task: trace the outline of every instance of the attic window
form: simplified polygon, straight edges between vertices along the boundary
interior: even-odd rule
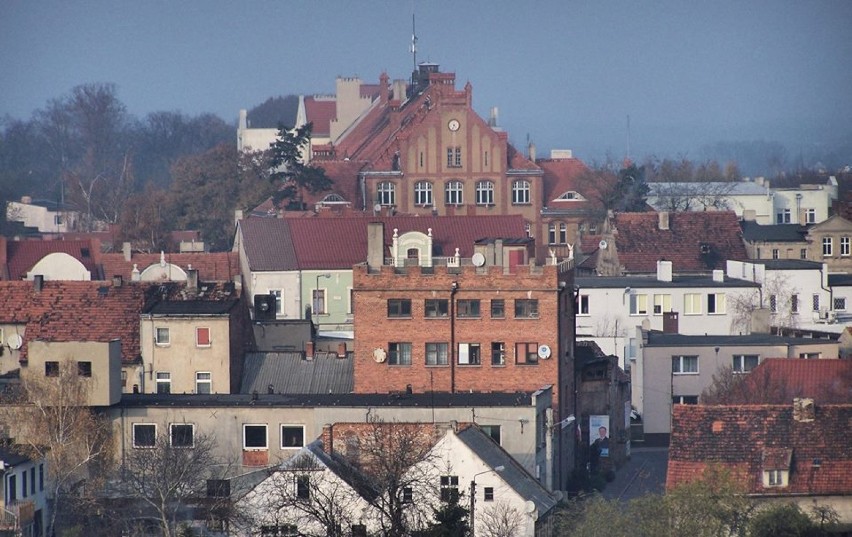
[[[81,257],[85,258],[89,258],[90,256],[90,249],[86,247],[82,247],[84,248],[81,248]]]
[[[789,481],[789,471],[781,470],[770,470],[764,471],[763,482],[763,486],[768,488],[771,487],[784,487],[788,485]]]
[[[762,483],[764,487],[785,487],[789,485],[789,473],[792,461],[793,450],[788,448],[766,448],[763,452],[763,475]]]
[[[579,192],[573,191],[567,191],[557,197],[555,201],[580,201],[584,200],[583,196],[578,193]]]

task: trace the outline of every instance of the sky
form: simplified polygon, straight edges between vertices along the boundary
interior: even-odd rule
[[[0,117],[23,119],[81,83],[100,82],[116,83],[119,98],[137,118],[156,111],[180,111],[190,115],[211,112],[234,124],[240,108],[251,108],[276,95],[333,93],[336,76],[357,77],[375,84],[383,70],[393,79],[409,77],[415,62],[410,52],[413,12],[416,16],[417,60],[438,63],[442,71],[456,73],[457,88],[472,83],[474,109],[486,119],[492,106],[499,109],[499,124],[518,148],[534,142],[541,157],[553,148],[572,149],[577,157],[589,161],[644,155],[695,157],[698,146],[722,140],[774,140],[801,145],[826,144],[841,136],[852,141],[852,1],[844,0],[463,0],[305,0],[179,0],[0,0]]]

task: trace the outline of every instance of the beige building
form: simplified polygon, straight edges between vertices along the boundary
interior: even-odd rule
[[[852,222],[840,216],[835,215],[825,221],[811,227],[807,235],[809,259],[825,263],[828,267],[829,272],[842,272],[847,273],[852,272]]]
[[[86,341],[58,342],[35,340],[29,342],[28,365],[22,371],[25,376],[59,376],[61,370],[68,362],[72,362],[79,378],[88,384],[88,406],[109,406],[117,403],[121,397],[121,342],[117,339],[109,342]]]

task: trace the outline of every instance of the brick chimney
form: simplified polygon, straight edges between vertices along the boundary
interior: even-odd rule
[[[811,422],[815,420],[815,411],[814,400],[809,398],[793,398],[793,417],[796,422]]]
[[[330,455],[334,454],[333,443],[333,424],[324,424],[321,439],[324,452]]]

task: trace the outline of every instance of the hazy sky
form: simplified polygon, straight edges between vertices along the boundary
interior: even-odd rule
[[[336,76],[356,76],[375,83],[383,70],[392,78],[408,78],[414,64],[410,53],[412,10],[416,11],[419,61],[432,61],[457,74],[457,87],[472,82],[475,109],[486,118],[492,105],[500,109],[500,126],[509,131],[511,142],[524,147],[528,135],[542,153],[552,148],[572,148],[578,157],[591,160],[608,153],[619,158],[627,152],[629,115],[632,154],[691,152],[698,144],[722,140],[785,140],[802,130],[805,144],[852,130],[852,0],[796,0],[630,1],[584,0],[308,1],[0,0],[0,114],[22,119],[80,83],[113,82],[130,112],[140,117],[152,111],[177,110],[193,115],[208,111],[234,122],[240,108],[251,108],[273,95],[332,93]]]

